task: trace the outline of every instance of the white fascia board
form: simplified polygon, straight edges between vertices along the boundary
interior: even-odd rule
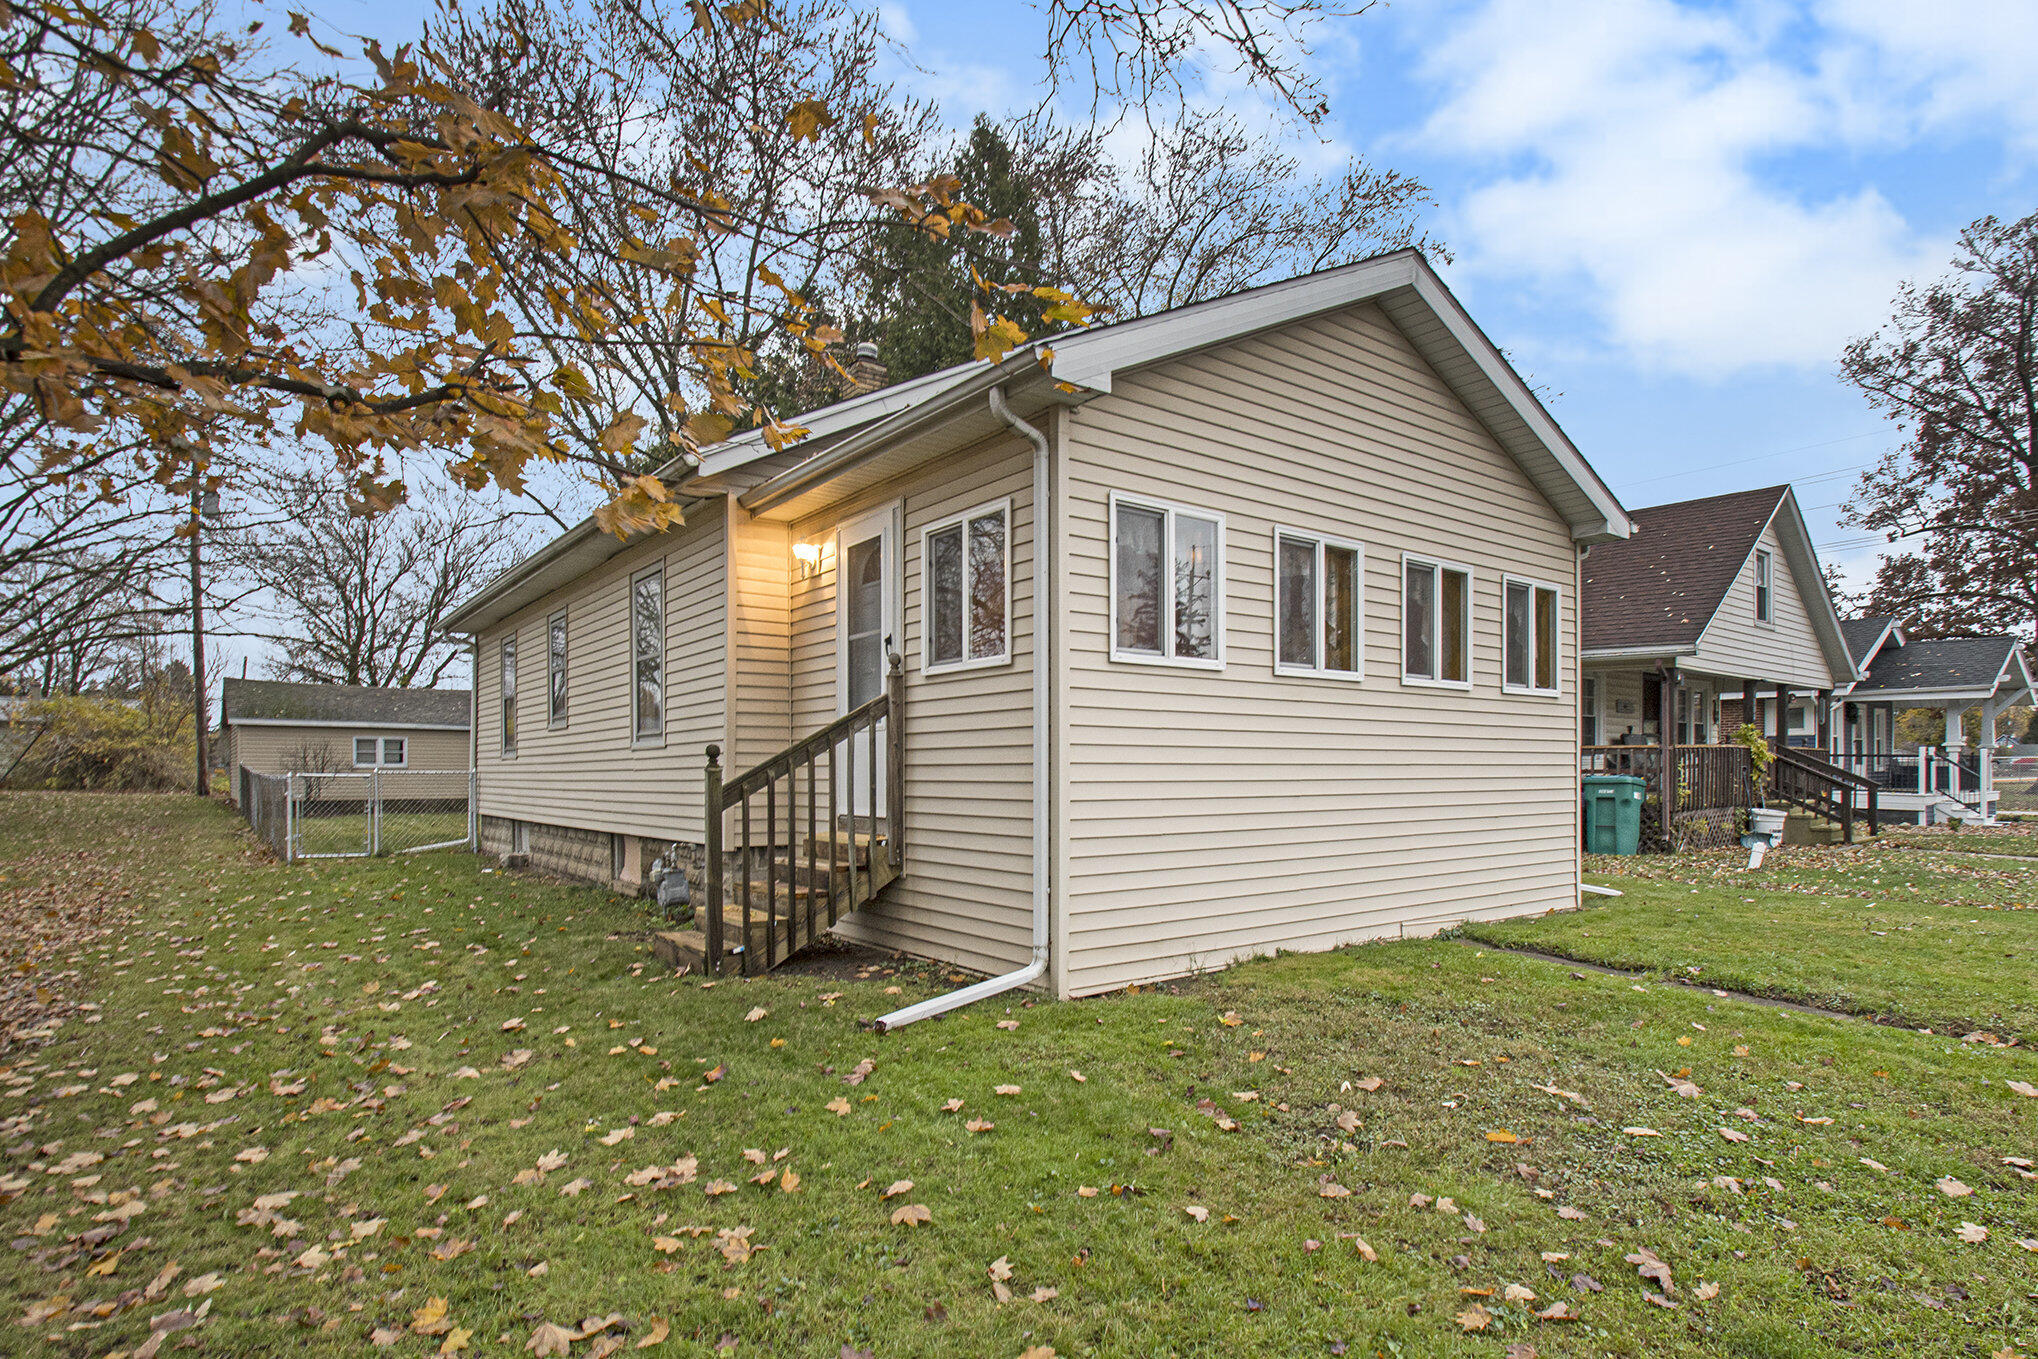
[[[1055,379],[1101,393],[1110,392],[1117,373],[1406,289],[1414,292],[1587,501],[1599,519],[1594,525],[1573,524],[1574,537],[1628,538],[1633,525],[1620,503],[1420,254],[1410,249],[1091,331],[1053,337],[1051,370]]]
[[[1599,648],[1581,649],[1580,662],[1662,659],[1666,660],[1677,660],[1693,656],[1696,650],[1688,648],[1681,649],[1658,646]]]
[[[904,410],[940,390],[967,378],[972,372],[990,366],[984,361],[972,361],[894,384],[794,417],[789,423],[807,431],[804,442],[885,419]],[[750,430],[701,451],[697,476],[704,478],[727,474],[775,451],[765,441],[761,430]]]

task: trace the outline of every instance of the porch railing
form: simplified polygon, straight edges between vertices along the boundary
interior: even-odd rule
[[[727,957],[735,954],[744,973],[771,969],[803,942],[810,945],[846,911],[875,894],[871,867],[882,852],[895,870],[903,864],[904,751],[901,656],[890,654],[884,692],[739,774],[723,779],[719,746],[708,745],[704,779],[705,851],[702,927],[707,972],[720,972]],[[881,845],[876,831],[882,766],[885,831]],[[727,939],[732,907],[741,910],[738,941]],[[734,821],[735,842],[727,845],[729,821]],[[761,942],[761,965],[751,954]],[[847,813],[848,837],[841,830]],[[734,871],[734,894],[727,879]]]
[[[1768,792],[1778,800],[1824,817],[1841,825],[1843,841],[1853,843],[1856,807],[1864,801],[1870,835],[1879,834],[1879,784],[1811,751],[1787,746],[1773,746]]]
[[[1652,848],[1668,848],[1679,842],[1681,818],[1693,818],[1697,813],[1744,809],[1752,803],[1752,764],[1747,749],[1736,744],[1661,746],[1651,745],[1581,746],[1580,767],[1582,774],[1618,774],[1644,778],[1650,795],[1643,812],[1643,842]]]

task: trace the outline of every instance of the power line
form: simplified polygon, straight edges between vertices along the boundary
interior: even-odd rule
[[[1784,456],[1792,453],[1826,447],[1888,433],[1884,428],[1793,447],[1753,456],[1705,466],[1684,469],[1675,472],[1617,483],[1615,489],[1650,484],[1664,480],[1753,463]]]

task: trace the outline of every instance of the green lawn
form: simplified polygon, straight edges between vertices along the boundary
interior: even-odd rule
[[[2038,1038],[2038,864],[1917,851],[1900,840],[1848,847],[1788,849],[1772,856],[1760,871],[1745,872],[1745,853],[1731,852],[1588,860],[1587,880],[1623,891],[1620,899],[1594,899],[1582,910],[1468,927],[1471,937],[1707,986],[1793,1000],[1956,1034],[1988,1029],[2003,1037]]]
[[[1884,835],[1892,841],[1927,849],[2038,857],[2038,822],[2013,821],[1996,826],[1959,829],[1948,827],[1888,829]]]
[[[464,809],[448,811],[403,812],[385,810],[382,817],[381,846],[383,853],[400,853],[415,847],[466,839],[469,819]],[[299,822],[300,841],[299,852],[306,855],[365,854],[369,844],[369,826],[365,811],[344,815],[311,817]]]
[[[0,1287],[10,1344],[80,1359],[143,1347],[153,1317],[177,1345],[208,1355],[529,1354],[557,1327],[616,1322],[571,1344],[580,1359],[665,1336],[654,1355],[1168,1355],[1289,1354],[1543,1356],[1983,1354],[2037,1347],[2038,1188],[2004,1158],[2034,1158],[2033,1103],[2005,1082],[2038,1083],[2029,1052],[1782,1012],[1430,940],[1254,963],[1201,982],[1072,1004],[989,1004],[880,1038],[858,1023],[929,990],[917,973],[704,982],[663,977],[633,936],[655,923],[640,903],[499,873],[456,853],[278,867],[223,810],[181,799],[0,795],[0,928],[86,897],[130,902],[134,923],[83,943],[85,976],[65,983],[60,949],[32,959],[54,1006],[85,1000],[48,1042],[0,1056],[0,1239],[12,1243]],[[1558,1301],[1582,1321],[1536,1320]]]

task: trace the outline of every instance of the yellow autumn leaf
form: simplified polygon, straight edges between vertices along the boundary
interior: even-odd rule
[[[787,113],[787,125],[797,141],[818,140],[819,133],[836,125],[839,120],[829,111],[824,100],[809,99],[796,102]],[[866,122],[866,137],[869,137],[871,124]]]

